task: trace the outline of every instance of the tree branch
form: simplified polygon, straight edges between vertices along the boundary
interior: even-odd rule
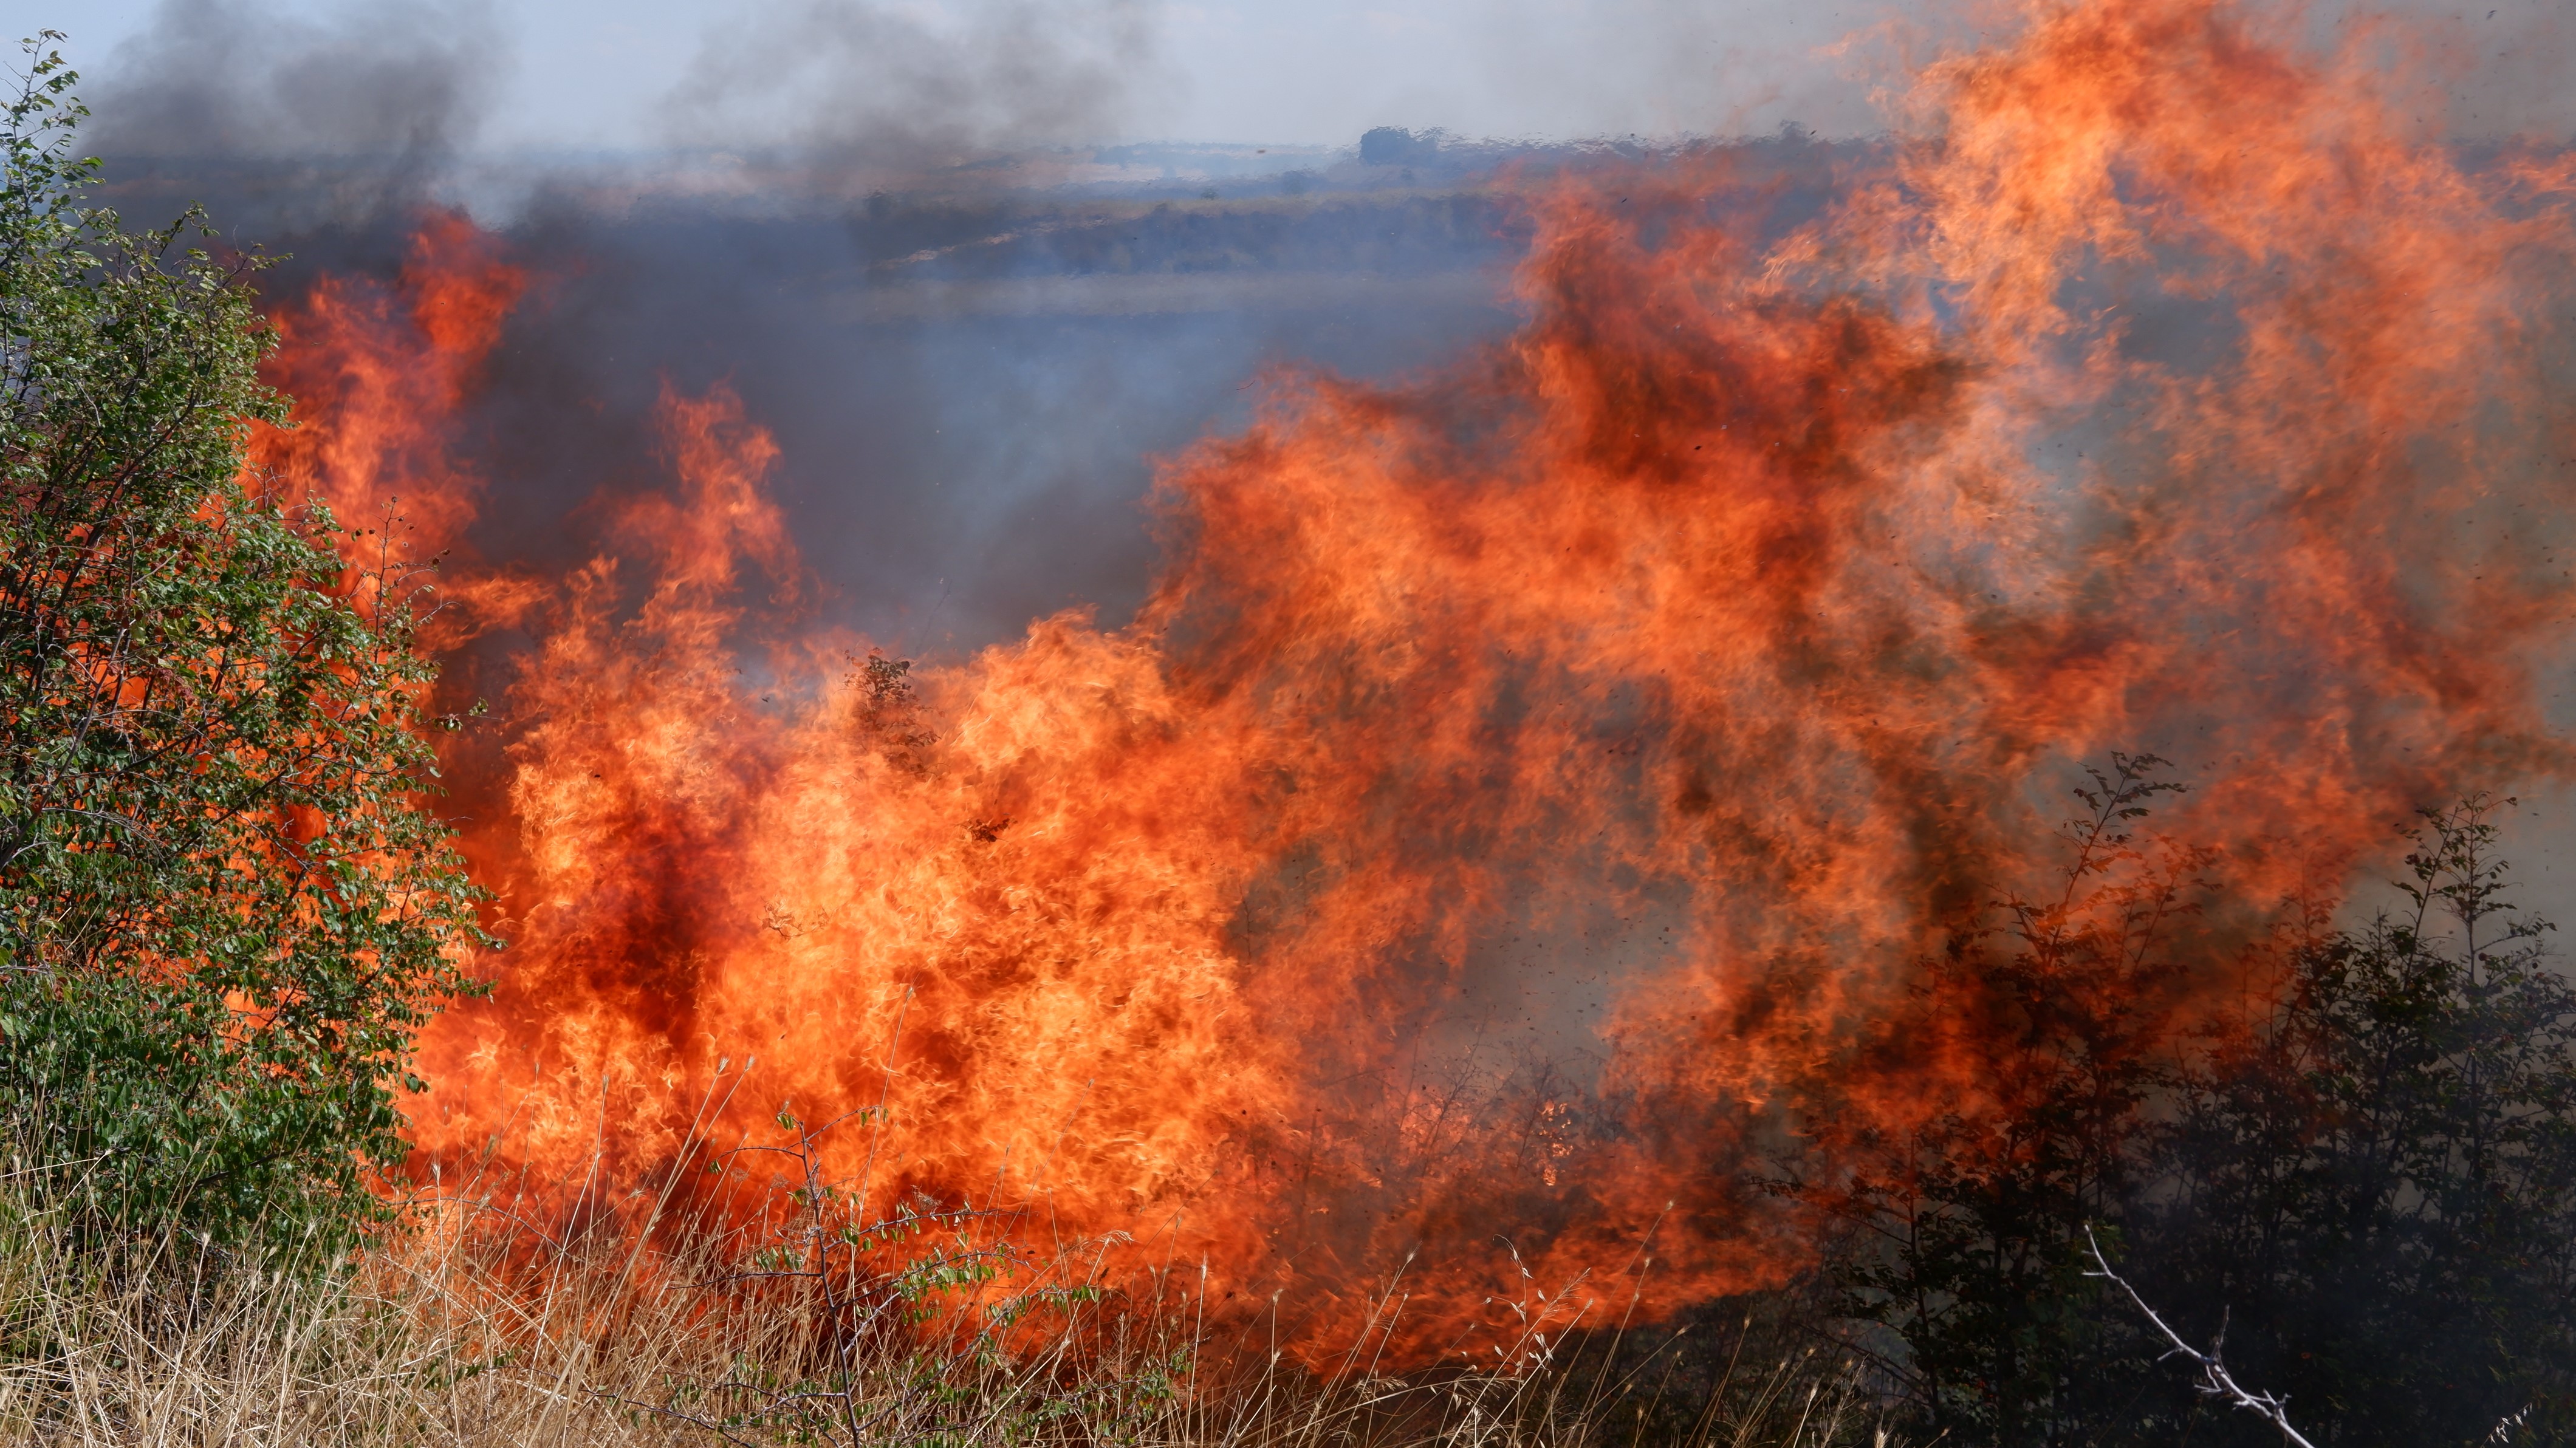
[[[2099,1270],[2084,1275],[2106,1279],[2118,1286],[2173,1347],[2165,1356],[2184,1356],[2200,1366],[2204,1378],[2197,1391],[2223,1399],[2238,1407],[2251,1410],[2273,1422],[2288,1440],[2302,1448],[2315,1448],[2314,1444],[2289,1424],[2283,1399],[2269,1393],[2253,1393],[2236,1382],[2221,1359],[2219,1342],[2206,1352],[2193,1348],[2146,1303],[2133,1286],[2110,1267],[2089,1222],[2085,1228],[2089,1248]]]

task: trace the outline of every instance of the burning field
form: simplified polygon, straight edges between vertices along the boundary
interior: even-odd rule
[[[442,559],[433,640],[455,664],[436,708],[490,704],[446,745],[446,800],[487,903],[489,998],[457,1004],[422,1041],[410,1174],[567,1225],[633,1224],[677,1199],[740,1216],[783,1210],[777,1187],[831,1183],[850,1222],[928,1213],[993,1251],[1113,1241],[1134,1267],[1203,1269],[1210,1303],[1280,1308],[1291,1345],[1331,1340],[1398,1282],[1388,1362],[1494,1354],[1509,1325],[1595,1297],[1647,1319],[1796,1281],[1820,1260],[1833,1194],[1884,1175],[1893,1146],[1939,1131],[1962,1161],[2012,1153],[2065,1073],[2178,1055],[2247,1028],[2251,974],[2393,867],[2396,825],[2475,791],[2555,788],[2571,764],[2559,684],[2569,660],[2576,152],[2443,130],[2439,30],[2185,0],[2023,6],[1976,45],[1938,50],[1888,90],[1884,138],[1809,147],[1794,178],[1763,147],[1711,144],[1502,171],[1487,184],[1516,239],[1509,334],[1388,379],[1274,367],[1250,416],[1154,463],[1151,586],[1128,622],[1068,608],[989,648],[910,658],[838,621],[808,554],[831,550],[774,493],[781,452],[753,390],[664,382],[651,427],[659,477],[577,500],[588,558],[515,557],[476,525],[514,480],[463,428],[513,335],[545,333],[561,264],[450,212],[425,215],[397,276],[329,275],[275,306],[298,427],[255,439],[255,464],[328,501],[362,546]],[[1952,966],[2004,936],[2087,945],[2024,998]],[[2037,1021],[2063,1008],[2092,1021],[2074,1065]]]

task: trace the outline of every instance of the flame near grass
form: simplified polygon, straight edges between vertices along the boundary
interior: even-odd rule
[[[1148,1261],[1204,1262],[1213,1312],[1292,1302],[1286,1338],[1316,1361],[1403,1260],[1409,1300],[1391,1362],[1491,1353],[1530,1283],[1613,1282],[1644,1254],[1643,1315],[1784,1282],[1811,1260],[1811,1224],[1745,1182],[1783,1150],[1828,1176],[1848,1143],[1943,1115],[2020,1110],[1967,1033],[2010,1026],[1960,1009],[1925,962],[2060,862],[2057,805],[2082,763],[2146,749],[2178,761],[2191,791],[2156,816],[2166,852],[2103,856],[2115,888],[2148,889],[2162,860],[2190,860],[2176,969],[2122,1008],[2184,1040],[2278,912],[2329,898],[2413,807],[2567,767],[2538,682],[2566,656],[2571,432],[2563,364],[2575,162],[2562,148],[2469,147],[2428,132],[2408,103],[2408,33],[2390,22],[2319,53],[2285,12],[2209,0],[2024,4],[2000,40],[1936,57],[1899,90],[1886,143],[1854,148],[1822,213],[1789,221],[1737,149],[1716,145],[1530,185],[1520,331],[1437,372],[1382,386],[1282,373],[1253,425],[1167,461],[1155,490],[1166,554],[1148,605],[1125,629],[1066,613],[974,658],[910,668],[808,618],[794,526],[765,490],[777,446],[732,392],[664,397],[671,490],[618,508],[596,559],[556,580],[451,568],[462,631],[507,618],[537,637],[500,709],[505,750],[459,755],[461,790],[506,807],[468,826],[467,849],[498,898],[494,999],[451,1012],[423,1045],[417,1169],[513,1172],[554,1221],[615,1217],[653,1180],[772,1202],[741,1155],[777,1118],[844,1123],[811,1147],[858,1222],[919,1198],[1021,1247],[1122,1236]],[[426,550],[462,537],[482,481],[452,463],[443,432],[525,284],[498,242],[440,218],[391,293],[332,283],[289,314],[282,372],[311,421],[274,459],[349,510],[396,494]],[[1478,1032],[1521,1009],[1580,1056],[1512,1055]]]

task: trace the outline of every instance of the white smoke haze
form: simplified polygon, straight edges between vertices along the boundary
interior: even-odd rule
[[[823,147],[840,159],[1179,140],[1346,147],[1380,124],[1505,139],[1768,134],[1789,123],[1828,138],[1870,134],[1884,125],[1874,99],[1897,68],[2001,22],[2008,6],[1972,3],[1934,9],[1868,0],[1796,6],[1776,0],[1090,0],[771,0],[735,7],[690,0],[497,0],[489,5],[291,0],[250,10],[225,0],[0,0],[10,37],[63,28],[97,98],[130,108],[129,141],[220,152],[306,141],[324,154],[410,144],[408,110],[448,117],[426,141],[510,154]],[[2416,58],[2423,101],[2453,135],[2576,134],[2576,77],[2565,7],[2556,0],[2397,0],[2288,7],[2328,44],[2392,15],[2432,51]],[[235,97],[209,131],[194,128],[209,89]]]
[[[5,0],[0,9],[15,36],[47,26],[71,32],[71,51],[101,92],[138,97],[154,88],[295,91],[236,107],[217,142],[291,139],[305,112],[327,111],[334,91],[368,95],[394,111],[465,49],[478,48],[487,101],[468,140],[509,152],[813,147],[877,153],[905,146],[960,151],[1171,140],[1347,146],[1380,124],[1510,139],[1771,132],[1786,121],[1829,136],[1871,129],[1870,80],[1834,42],[1903,14],[1896,5],[1544,0],[1065,0],[766,0],[757,4],[503,0],[478,14],[443,5],[302,0],[250,10],[224,0]],[[365,63],[409,44],[430,65],[418,76]],[[314,139],[334,152],[382,138],[363,125]],[[358,60],[331,73],[296,64],[333,44]],[[177,121],[180,109],[136,102],[156,125]]]
[[[872,4],[854,0],[772,0],[737,12],[713,27],[665,113],[666,141],[681,147],[784,148],[830,157],[953,164],[1032,146],[1086,144],[1122,130],[1131,93],[1154,80],[1157,12],[1150,0],[968,0],[947,4]]]

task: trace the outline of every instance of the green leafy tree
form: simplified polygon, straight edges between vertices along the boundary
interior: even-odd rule
[[[367,1175],[402,1158],[398,1102],[416,1030],[468,982],[475,898],[441,824],[418,803],[433,762],[415,705],[429,674],[414,646],[420,590],[402,567],[345,565],[333,519],[244,472],[244,429],[285,416],[256,370],[272,338],[258,319],[247,271],[186,244],[205,230],[194,211],[166,229],[129,234],[112,211],[86,204],[98,165],[71,150],[81,110],[49,31],[25,47],[30,65],[7,116],[0,212],[0,897],[0,1119],[21,1172],[42,1168],[103,1222],[182,1226],[228,1239],[265,1231],[326,1238],[380,1215]]]

